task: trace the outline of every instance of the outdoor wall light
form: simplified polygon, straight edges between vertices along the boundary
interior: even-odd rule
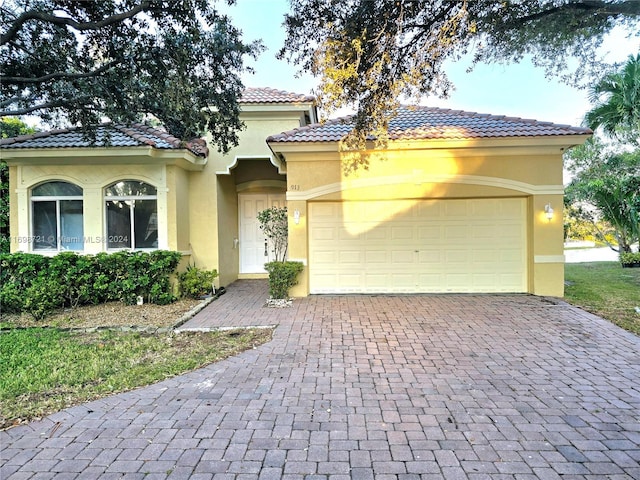
[[[295,211],[294,209],[294,222],[296,225],[299,224],[300,220],[300,211],[296,209]]]
[[[546,217],[549,222],[553,219],[554,213],[554,211],[550,204],[550,203],[546,205],[545,205],[544,209]]]

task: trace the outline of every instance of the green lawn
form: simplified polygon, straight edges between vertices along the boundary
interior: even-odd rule
[[[618,262],[595,262],[587,263],[565,264],[565,300],[570,303],[604,318],[627,330],[640,336],[640,314],[635,311],[635,307],[640,307],[640,268],[622,268]]]
[[[11,329],[0,334],[0,429],[21,423],[88,400],[150,384],[222,359],[270,340],[272,329],[254,329],[204,333],[152,334],[112,331],[81,333],[49,328]]]

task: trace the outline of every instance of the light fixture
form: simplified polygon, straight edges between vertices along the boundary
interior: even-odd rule
[[[553,219],[554,213],[554,211],[549,202],[544,208],[545,214],[546,217],[549,222]]]
[[[300,211],[296,209],[295,211],[294,209],[294,222],[296,225],[299,224],[300,220]]]

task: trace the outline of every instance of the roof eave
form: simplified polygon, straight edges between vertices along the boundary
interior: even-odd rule
[[[186,170],[202,170],[207,163],[207,158],[196,155],[187,149],[159,149],[152,147],[142,146],[138,147],[75,147],[53,148],[2,148],[2,156],[9,166],[18,165],[49,165],[100,164],[155,164],[160,163],[170,165],[177,165]]]
[[[562,153],[567,149],[585,142],[593,134],[586,133],[571,135],[526,136],[516,137],[486,137],[463,139],[411,139],[389,140],[386,150],[418,149],[423,150],[466,150],[490,149],[497,153],[501,151],[505,154],[526,151],[533,153]],[[267,139],[267,142],[272,151],[279,154],[339,151],[339,141],[280,141]],[[369,151],[375,149],[374,142],[370,141],[366,143]]]

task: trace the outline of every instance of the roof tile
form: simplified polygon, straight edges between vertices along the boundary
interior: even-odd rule
[[[107,124],[97,127],[95,135],[95,141],[93,141],[79,128],[64,129],[38,133],[0,140],[0,148],[7,149],[36,148],[72,148],[95,147],[129,147],[148,146],[159,149],[187,149],[198,156],[207,157],[208,149],[204,140],[200,139],[195,139],[185,143],[163,130],[138,123],[134,123],[128,126]]]
[[[299,94],[271,88],[257,88],[249,87],[244,90],[240,99],[240,103],[306,103],[315,101],[315,96],[309,95]]]
[[[390,140],[460,139],[515,137],[528,137],[574,135],[587,135],[592,133],[590,129],[520,118],[421,106],[404,106],[398,109],[397,115],[390,120],[388,129]],[[338,142],[353,128],[353,116],[348,116],[321,123],[309,125],[268,137],[267,141],[272,143],[285,142]]]

